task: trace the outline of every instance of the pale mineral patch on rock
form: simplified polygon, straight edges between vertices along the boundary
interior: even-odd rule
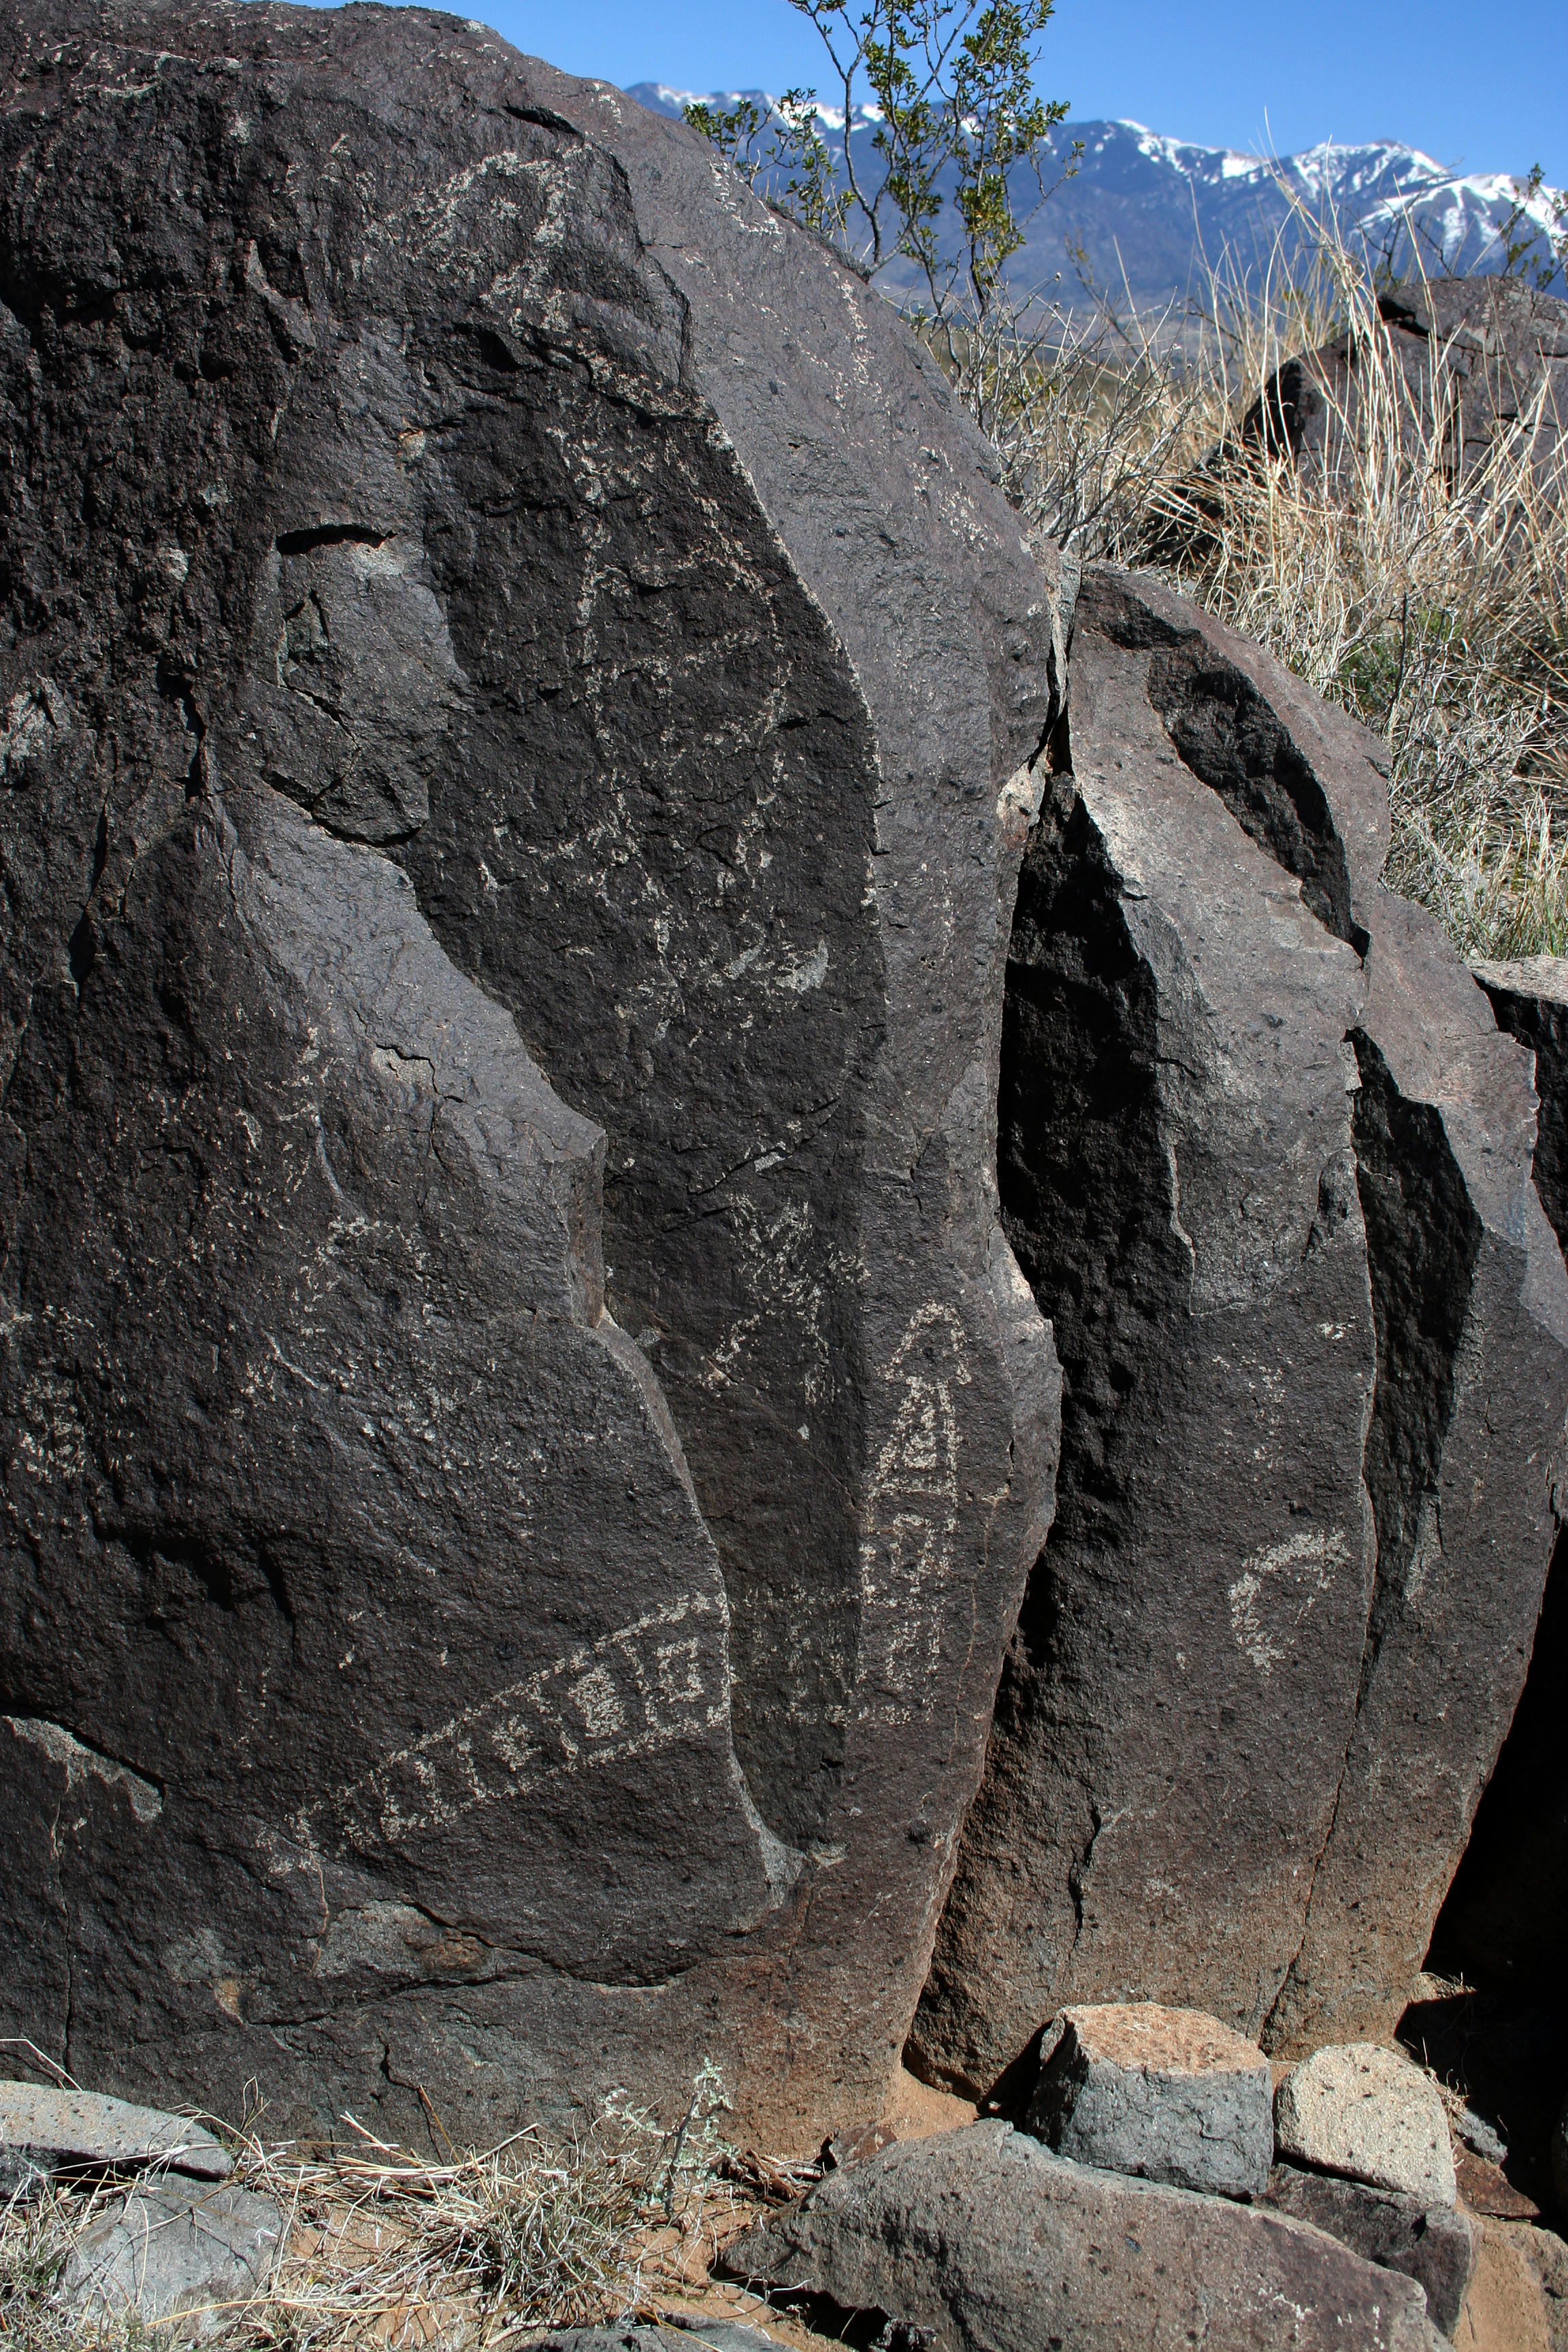
[[[1457,2196],[1456,2174],[1446,2114],[1436,2084],[1405,2057],[1377,2043],[1328,2045],[1291,2070],[1275,2095],[1275,2120],[1279,2154],[1294,2162],[1414,2197],[1452,2205]]]

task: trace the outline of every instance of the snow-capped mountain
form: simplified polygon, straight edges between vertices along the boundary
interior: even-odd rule
[[[1279,239],[1287,252],[1307,233],[1304,223],[1331,215],[1345,239],[1355,239],[1399,277],[1420,266],[1429,273],[1497,270],[1505,265],[1504,228],[1525,194],[1523,183],[1502,173],[1456,173],[1418,151],[1391,141],[1350,147],[1326,143],[1286,158],[1271,159],[1178,141],[1121,121],[1068,122],[1058,135],[1057,152],[1063,163],[1075,140],[1084,144],[1076,174],[1058,186],[1030,220],[1027,240],[1008,272],[1016,291],[1047,288],[1067,302],[1084,299],[1083,280],[1148,304],[1184,297],[1201,278],[1205,264],[1255,276]],[[1544,188],[1530,203],[1513,236],[1536,234],[1530,263],[1546,261],[1553,191]],[[872,174],[878,109],[861,106],[851,116],[850,135],[857,169]],[[644,82],[627,93],[649,110],[678,118],[693,94]],[[824,107],[818,118],[831,150],[842,149],[843,112]],[[762,91],[707,94],[710,105],[731,108],[743,96],[767,109],[773,101]],[[1033,182],[1014,191],[1020,215],[1035,199]],[[886,274],[895,285],[905,273],[897,263]]]

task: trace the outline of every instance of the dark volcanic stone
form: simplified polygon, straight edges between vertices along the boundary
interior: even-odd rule
[[[1330,2233],[1366,2259],[1416,2279],[1425,2290],[1432,2324],[1451,2337],[1476,2260],[1477,2232],[1468,2216],[1452,2205],[1428,2205],[1351,2181],[1279,2163],[1270,2170],[1266,2202],[1279,2210]]]
[[[378,2101],[389,2129],[417,2122],[416,2084],[471,2136],[618,2083],[665,2090],[711,2054],[772,2142],[876,2112],[906,2032],[1025,1576],[1049,1520],[1058,1375],[1049,1336],[997,1226],[993,1125],[1004,962],[1033,755],[1052,716],[1052,596],[935,366],[826,248],[757,204],[689,132],[427,11],[33,2],[0,29],[4,953],[0,1422],[6,1467],[0,1699],[8,1717],[1,2022],[103,2084],[237,2106],[255,2074],[279,2123]]]
[[[1377,298],[1384,341],[1374,354],[1345,336],[1287,362],[1272,375],[1242,419],[1240,441],[1283,451],[1354,488],[1367,377],[1379,387],[1373,398],[1385,403],[1391,386],[1403,386],[1402,428],[1461,478],[1483,462],[1500,433],[1526,436],[1533,460],[1542,473],[1553,463],[1568,413],[1568,303],[1510,275],[1479,275],[1405,282],[1387,289]]]
[[[1499,1026],[1519,1039],[1535,1056],[1535,1085],[1541,1106],[1533,1169],[1536,1189],[1561,1243],[1568,1248],[1568,959],[1542,955],[1515,961],[1479,962],[1471,967],[1491,1003]]]
[[[1044,2345],[1082,2352],[1172,2352],[1199,2342],[1210,2352],[1250,2352],[1288,2343],[1299,2352],[1426,2352],[1431,2341],[1420,2287],[1371,2264],[1331,2239],[1272,2211],[1088,2168],[1058,2157],[1000,2121],[984,2121],[931,2140],[897,2147],[824,2181],[797,2204],[730,2242],[723,2262],[731,2273],[779,2289],[815,2292],[850,2310],[879,2309],[905,2329],[925,2329],[938,2352],[1035,2352]]]
[[[1153,581],[1091,572],[1079,603],[1069,695],[1071,773],[1054,780],[1025,860],[1008,973],[999,1160],[1005,1225],[1061,1348],[1067,1379],[1058,1519],[1027,1594],[912,2042],[917,2065],[984,2093],[1065,2002],[1193,2001],[1284,2052],[1393,2031],[1519,1696],[1552,1539],[1568,1373],[1568,1276],[1530,1180],[1535,1108],[1528,1065],[1431,918],[1376,886],[1388,833],[1378,745],[1252,647]]]
[[[1483,1796],[1466,1853],[1436,1925],[1430,1966],[1497,1995],[1552,1998],[1560,1986],[1563,1952],[1568,1947],[1568,1719],[1562,1698],[1568,1683],[1568,1540],[1559,1538],[1535,1635],[1527,1683],[1495,1772]],[[1561,1243],[1568,1239],[1568,960],[1542,956],[1514,962],[1474,965],[1500,1025],[1533,1053],[1540,1112],[1533,1166],[1535,1187]]]
[[[1031,1583],[914,2037],[920,2064],[984,2092],[1043,2021],[1064,2005],[1129,1999],[1201,2008],[1254,2037],[1298,1946],[1313,1861],[1327,1833],[1354,1705],[1373,1561],[1362,1461],[1375,1359],[1365,1245],[1354,1176],[1351,1046],[1366,993],[1361,961],[1172,744],[1150,681],[1173,704],[1179,656],[1203,651],[1151,615],[1120,575],[1089,575],[1079,601],[1070,683],[1071,772],[1052,781],[1025,860],[1008,971],[998,1158],[1006,1228],[1039,1300],[1049,1300],[1067,1376],[1056,1527]],[[1232,667],[1225,677],[1247,748],[1230,765],[1262,795],[1279,725]],[[1221,730],[1205,713],[1214,774]]]
[[[1357,899],[1370,937],[1368,1008],[1355,1043],[1362,1080],[1356,1118],[1359,1185],[1369,1236],[1378,1334],[1378,1386],[1367,1447],[1367,1480],[1378,1527],[1378,1564],[1356,1719],[1331,1834],[1314,1879],[1303,1946],[1265,2032],[1266,2047],[1290,2055],[1332,2039],[1388,2039],[1408,1999],[1523,1686],[1562,1506],[1568,1291],[1561,1252],[1531,1180],[1536,1108],[1527,1054],[1491,1023],[1490,1010],[1433,917],[1375,886]]]

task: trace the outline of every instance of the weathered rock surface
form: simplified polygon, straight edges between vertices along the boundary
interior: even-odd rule
[[[1523,1686],[1563,1504],[1565,1310],[1563,1257],[1530,1177],[1536,1117],[1528,1061],[1518,1044],[1489,1024],[1489,1009],[1430,915],[1374,887],[1359,900],[1369,933],[1367,1013],[1356,1045],[1362,1079],[1357,1115],[1360,1191],[1369,1232],[1378,1336],[1378,1387],[1367,1451],[1367,1479],[1378,1526],[1378,1565],[1357,1714],[1331,1834],[1314,1877],[1303,1945],[1264,2032],[1265,2045],[1291,2055],[1331,2039],[1390,2036],[1406,2001]]]
[[[1052,598],[937,370],[853,274],[738,187],[700,141],[453,17],[395,10],[30,0],[0,27],[0,352],[5,405],[4,862],[0,1669],[5,1786],[0,2025],[115,2086],[235,2105],[256,2075],[279,2126],[374,2103],[388,2133],[418,2126],[417,2084],[472,2138],[620,2083],[657,2093],[712,2055],[770,2144],[879,2112],[919,1988],[1025,1576],[1048,1525],[1058,1383],[1049,1335],[996,1223],[994,1116],[1003,971],[1033,753],[1052,714]]]
[[[1279,367],[1241,421],[1240,440],[1289,452],[1300,461],[1337,473],[1350,488],[1356,478],[1353,451],[1363,424],[1364,382],[1371,373],[1376,401],[1387,400],[1389,385],[1404,387],[1403,427],[1425,447],[1438,450],[1458,480],[1483,463],[1500,434],[1521,434],[1542,471],[1552,461],[1568,423],[1568,304],[1516,277],[1495,275],[1405,282],[1384,290],[1377,301],[1386,343],[1379,353],[1367,354],[1353,338],[1342,337]]]
[[[1552,2352],[1568,2352],[1568,2244],[1559,2233],[1542,2229],[1529,2228],[1518,2233],[1522,2252],[1540,2285]]]
[[[1480,961],[1470,967],[1490,1003],[1499,1026],[1520,1040],[1535,1056],[1535,1086],[1540,1104],[1533,1170],[1536,1189],[1561,1243],[1568,1248],[1568,959],[1542,955],[1515,961]]]
[[[1452,2336],[1475,2264],[1477,2231],[1468,2215],[1450,2204],[1427,2202],[1281,2162],[1271,2169],[1266,2191],[1268,2204],[1338,2239],[1364,2258],[1415,2279],[1425,2291],[1431,2322],[1446,2336]]]
[[[1560,1536],[1537,1626],[1526,1685],[1433,1937],[1432,1967],[1496,1994],[1555,1999],[1561,1984],[1563,1954],[1568,1948],[1568,1721],[1561,1699],[1568,1682],[1568,1545]],[[1568,960],[1542,956],[1514,962],[1479,963],[1471,967],[1491,1003],[1499,1025],[1533,1054],[1540,1113],[1533,1166],[1536,1189],[1561,1243],[1568,1244]]]
[[[823,2294],[850,2309],[877,2308],[904,2326],[928,2329],[938,2352],[1025,2352],[1057,2341],[1077,2352],[1118,2352],[1133,2344],[1161,2352],[1200,2340],[1212,2352],[1278,2346],[1385,2347],[1391,2352],[1425,2352],[1433,2341],[1419,2286],[1363,2261],[1333,2240],[1273,2212],[1076,2166],[995,2120],[912,2147],[897,2147],[817,2186],[798,2204],[732,2241],[724,2259],[734,2274]]]
[[[1489,1992],[1553,2002],[1560,1997],[1563,1953],[1568,1950],[1568,1725],[1562,1698],[1568,1686],[1568,1540],[1559,1537],[1535,1634],[1527,1682],[1495,1770],[1483,1794],[1468,1843],[1434,1932],[1430,1964],[1435,1969]]]
[[[1059,767],[1026,855],[1007,981],[998,1158],[1005,1227],[1060,1348],[1067,1374],[1057,1523],[1029,1586],[912,2042],[914,2063],[984,2092],[1063,2004],[1124,1999],[1194,2002],[1288,2053],[1352,2033],[1388,2033],[1404,2005],[1520,1692],[1552,1543],[1568,1386],[1568,1277],[1530,1180],[1535,1112],[1528,1063],[1431,919],[1377,886],[1388,830],[1379,745],[1259,652],[1154,582],[1098,570],[1079,597]]]
[[[210,2132],[195,2121],[98,2095],[26,2083],[0,2082],[0,2157],[24,2161],[41,2171],[102,2168],[113,2170],[161,2167],[201,2179],[223,2180],[232,2169],[232,2158]]]
[[[1073,2160],[1207,2193],[1240,2196],[1262,2194],[1275,2147],[1270,2067],[1260,2051],[1236,2032],[1200,2013],[1144,2003],[1068,2010],[1030,2107],[1027,2126],[1058,2153]]]
[[[1203,665],[1199,631],[1149,606],[1142,583],[1091,572],[1079,597],[1069,689],[1070,771],[1053,778],[1025,860],[1015,923],[1004,1037],[999,1163],[1006,1229],[1039,1300],[1050,1298],[1067,1378],[1056,1527],[1032,1580],[914,2038],[921,2067],[984,2091],[1063,2004],[1126,1999],[1198,2006],[1255,2034],[1298,1948],[1308,1886],[1331,1820],[1362,1658],[1373,1550],[1362,1465],[1376,1349],[1353,1155],[1352,1034],[1366,1002],[1342,856],[1322,826],[1314,841],[1276,784],[1294,741],[1235,663]],[[1303,845],[1321,918],[1234,811]],[[1369,855],[1380,855],[1379,808],[1368,799]]]
[[[211,2188],[198,2192],[171,2180],[146,2187],[106,2205],[75,2243],[61,2273],[59,2300],[88,2326],[132,2317],[159,2331],[159,2340],[199,2338],[217,2333],[234,2316],[230,2306],[265,2291],[282,2249],[287,2229],[279,2209],[266,2198],[235,2187]]]
[[[1279,2084],[1275,2098],[1276,2139],[1280,2157],[1424,2200],[1452,2205],[1458,2190],[1446,2110],[1435,2083],[1400,2053],[1374,2043],[1326,2045],[1291,2069]]]

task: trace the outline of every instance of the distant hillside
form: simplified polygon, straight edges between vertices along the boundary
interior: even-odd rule
[[[1065,301],[1082,300],[1079,256],[1095,285],[1120,290],[1124,284],[1141,305],[1184,296],[1206,261],[1216,265],[1226,257],[1249,271],[1279,234],[1292,235],[1290,191],[1312,215],[1332,212],[1346,239],[1358,236],[1401,277],[1421,263],[1429,271],[1468,274],[1503,267],[1501,229],[1522,194],[1521,183],[1503,173],[1454,173],[1418,151],[1392,141],[1344,147],[1327,143],[1276,161],[1163,137],[1132,121],[1071,121],[1058,137],[1063,156],[1076,139],[1085,143],[1078,172],[1038,211],[1011,273],[1016,289],[1050,288]],[[653,111],[677,117],[693,94],[642,82],[627,93]],[[858,108],[850,124],[857,166],[874,168],[875,109]],[[1545,260],[1552,191],[1543,190],[1529,209],[1539,240],[1532,258]],[[842,149],[843,114],[824,108],[822,118],[831,146]],[[710,93],[708,103],[731,106],[742,94],[771,106],[766,92]],[[1015,196],[1021,211],[1034,196],[1032,183]],[[886,274],[896,284],[905,273],[897,266]]]

